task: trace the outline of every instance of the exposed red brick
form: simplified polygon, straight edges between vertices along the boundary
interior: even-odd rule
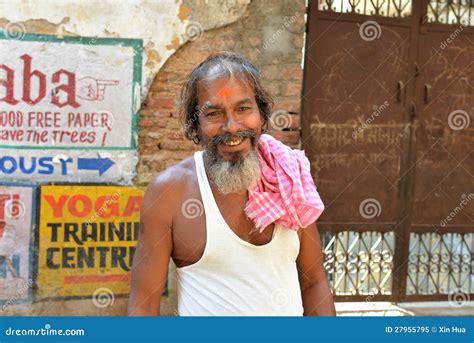
[[[298,113],[297,115],[292,115],[292,119],[290,129],[294,130],[298,130],[301,129],[301,117]]]
[[[181,142],[178,140],[166,140],[161,144],[161,148],[164,149],[172,151],[181,150],[181,146],[182,146]]]
[[[276,106],[277,104],[277,108],[283,109],[289,112],[298,113],[300,113],[301,103],[302,102],[298,99],[299,100],[283,100],[277,101]]]
[[[298,96],[300,95],[302,90],[302,86],[300,82],[288,82],[288,83],[284,85],[283,90],[281,93],[281,95],[286,96]]]
[[[154,112],[156,112],[152,109],[148,109],[148,108],[146,109],[141,109],[140,112],[140,117],[143,118],[149,118],[154,116]]]
[[[283,143],[291,146],[295,146],[299,144],[301,136],[299,131],[274,131],[270,133],[273,137],[277,139]]]
[[[293,67],[286,67],[282,69],[281,74],[281,79],[286,80],[302,80],[303,71],[301,67],[297,66]]]
[[[160,118],[165,117],[172,117],[172,112],[168,109],[158,109],[153,111],[155,116]]]
[[[265,80],[274,80],[279,78],[280,71],[280,67],[277,65],[266,65],[261,68],[262,76],[264,79]]]
[[[144,127],[142,128],[149,127],[153,126],[153,121],[148,119],[141,119],[139,122],[139,127]]]
[[[162,117],[157,119],[156,124],[158,128],[166,128],[171,118],[169,117]]]
[[[174,109],[175,107],[175,101],[173,98],[160,96],[160,95],[155,93],[151,93],[147,101],[148,108],[157,108],[170,109]]]

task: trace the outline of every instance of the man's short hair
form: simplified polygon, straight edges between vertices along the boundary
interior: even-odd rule
[[[199,84],[206,76],[211,67],[219,66],[220,75],[230,77],[239,74],[246,78],[253,90],[255,95],[255,99],[262,117],[263,125],[265,129],[273,107],[274,102],[270,94],[263,88],[261,80],[261,74],[258,68],[254,65],[245,57],[235,53],[227,52],[220,52],[210,56],[198,65],[188,76],[182,88],[181,93],[179,113],[184,127],[184,133],[185,137],[199,144],[201,140],[199,128],[199,115],[206,109],[199,109],[198,102],[197,92]]]

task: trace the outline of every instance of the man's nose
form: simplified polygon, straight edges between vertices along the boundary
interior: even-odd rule
[[[241,129],[241,125],[234,114],[235,113],[231,113],[227,112],[229,113],[226,116],[226,121],[225,121],[223,129],[228,132],[233,134],[237,132]]]

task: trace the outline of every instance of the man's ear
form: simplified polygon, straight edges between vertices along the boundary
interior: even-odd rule
[[[196,134],[193,139],[193,141],[196,145],[200,145],[203,146],[202,139],[202,132],[200,127],[199,125],[196,131]]]
[[[269,119],[265,120],[262,115],[261,121],[262,125],[261,126],[261,133],[266,133],[268,129],[268,120]]]

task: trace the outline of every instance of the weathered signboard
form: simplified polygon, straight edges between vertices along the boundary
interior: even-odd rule
[[[10,306],[30,299],[33,284],[32,273],[32,248],[35,212],[35,187],[28,185],[16,185],[0,184],[0,304],[3,304],[3,310]]]
[[[144,193],[139,188],[116,186],[95,186],[65,185],[63,186],[41,186],[41,201],[38,252],[38,298],[75,297],[92,296],[95,291],[105,287],[114,295],[129,293],[131,266],[137,242],[139,226],[139,212]]]
[[[42,35],[26,35],[18,39],[11,39],[0,32],[0,178],[8,180],[70,181],[118,182],[129,183],[134,174],[137,125],[137,114],[140,104],[142,53],[142,41],[134,39],[108,39],[69,37],[62,38]]]

